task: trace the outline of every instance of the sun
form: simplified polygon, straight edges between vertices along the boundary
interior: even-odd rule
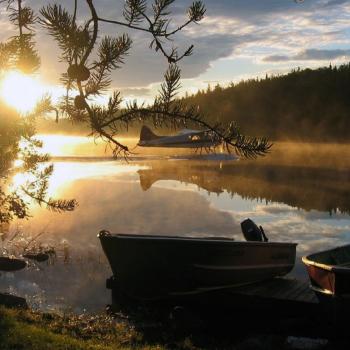
[[[17,71],[9,71],[0,82],[0,95],[3,100],[9,105],[15,108],[19,112],[24,114],[29,112],[33,110],[36,104],[45,93],[45,87],[42,85],[37,77],[28,76]]]

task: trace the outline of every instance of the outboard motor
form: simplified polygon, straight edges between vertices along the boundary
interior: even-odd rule
[[[241,222],[241,228],[244,236],[247,241],[249,241],[268,242],[268,238],[267,238],[263,229],[262,226],[258,226],[249,218]]]

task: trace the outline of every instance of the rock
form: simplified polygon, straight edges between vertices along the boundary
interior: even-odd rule
[[[276,335],[270,334],[272,335],[255,335],[249,336],[238,343],[236,344],[235,349],[240,350],[261,350],[280,349],[284,349],[285,336]]]
[[[48,260],[49,259],[49,255],[46,253],[27,253],[22,256],[28,259],[34,260],[38,262],[43,262]]]
[[[192,330],[199,329],[203,327],[203,322],[201,318],[196,314],[188,309],[185,308],[181,306],[175,306],[172,310],[169,315],[169,319],[174,329],[186,331],[188,330]]]
[[[21,259],[14,258],[1,256],[0,259],[0,271],[5,271],[7,272],[20,270],[26,267],[27,265],[26,261],[25,261]]]
[[[28,305],[25,298],[16,296],[11,294],[5,293],[0,293],[0,305],[1,305],[12,308],[23,308],[27,309],[28,307]]]
[[[317,339],[310,338],[300,337],[289,336],[286,340],[286,345],[287,343],[288,348],[298,350],[315,350],[322,349],[328,345],[328,340],[326,339],[315,338]]]
[[[249,338],[245,339],[236,345],[236,349],[241,350],[262,350],[264,349],[264,345],[260,338],[254,337]]]

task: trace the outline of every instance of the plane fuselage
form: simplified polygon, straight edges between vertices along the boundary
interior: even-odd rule
[[[220,142],[215,141],[203,132],[197,132],[195,133],[191,133],[172,136],[165,136],[159,137],[155,139],[149,140],[141,140],[137,145],[144,147],[154,147],[177,148],[207,148],[217,146]]]

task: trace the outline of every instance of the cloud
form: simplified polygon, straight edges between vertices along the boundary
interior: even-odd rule
[[[271,205],[260,206],[262,205],[257,206],[256,210],[265,214],[279,215],[283,214],[285,215],[294,214],[298,212],[298,209],[294,207],[289,206],[284,204],[272,204],[274,205],[269,204]]]
[[[209,16],[213,13],[227,16],[242,19],[248,21],[254,20],[258,17],[266,15],[274,15],[280,13],[284,13],[288,11],[303,11],[309,8],[314,4],[320,1],[311,0],[306,4],[301,5],[295,4],[294,0],[286,1],[264,0],[265,1],[257,0],[227,0],[217,1],[213,0],[206,2]]]
[[[326,7],[331,6],[335,6],[347,3],[350,1],[348,0],[329,0],[324,6]]]
[[[265,62],[278,62],[299,61],[320,61],[325,60],[327,61],[339,58],[348,57],[350,56],[350,49],[306,49],[295,55],[287,56],[289,55],[272,55],[264,57],[263,60]]]
[[[347,35],[348,23],[348,16],[350,12],[349,1],[341,0],[309,0],[297,5],[293,0],[278,1],[274,0],[224,0],[220,1],[208,0],[205,2],[207,9],[205,20],[199,26],[191,25],[177,35],[174,41],[168,43],[168,49],[175,45],[182,53],[189,45],[194,44],[194,54],[180,63],[184,79],[193,79],[207,72],[215,62],[223,58],[249,58],[253,64],[263,62],[265,66],[261,69],[266,71],[266,65],[270,63],[285,65],[294,61],[326,60],[348,56],[349,52],[346,47],[350,42]],[[163,80],[163,75],[167,67],[167,62],[161,55],[148,48],[151,39],[150,35],[129,30],[134,42],[133,46],[124,66],[113,73],[113,83],[131,96],[151,96],[155,92],[148,87]],[[39,50],[42,56],[42,72],[47,80],[58,82],[60,74],[66,70],[66,66],[57,62],[59,51],[55,42],[40,30],[37,35]],[[105,1],[97,2],[99,16],[111,19],[122,19],[121,12],[124,1]],[[174,27],[186,19],[186,9],[190,4],[191,0],[177,0],[173,5]],[[113,25],[101,24],[101,36],[105,34],[114,36],[128,30],[124,28]],[[0,40],[10,36],[8,21],[5,15],[1,14],[0,28],[6,28],[0,35]],[[337,50],[310,48],[317,40],[324,49],[329,45],[337,45]],[[79,13],[84,16],[88,14],[87,6],[82,1]],[[72,1],[63,0],[59,3],[72,10]],[[37,9],[46,4],[44,0],[32,3]],[[296,49],[301,51],[295,55]]]
[[[179,52],[183,52],[189,45],[194,44],[194,54],[190,57],[183,60],[180,64],[183,79],[188,79],[196,77],[207,70],[210,66],[210,63],[224,57],[230,56],[236,48],[237,48],[243,43],[253,42],[256,38],[249,34],[244,35],[218,34],[201,35],[195,39],[190,38],[183,34],[179,35],[176,42],[179,47]],[[119,87],[128,89],[143,86],[162,81],[164,73],[168,65],[164,58],[157,53],[148,48],[149,37],[145,35],[134,38],[134,45],[123,67],[113,73],[113,78]]]
[[[152,95],[152,88],[150,87],[138,87],[134,88],[123,88],[121,91],[124,96],[129,96],[133,97],[133,96],[137,97],[150,96]]]

